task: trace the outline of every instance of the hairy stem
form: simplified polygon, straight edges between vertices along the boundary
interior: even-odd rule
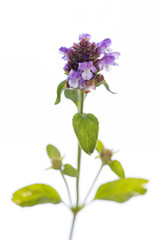
[[[76,190],[77,196],[76,207],[78,207],[79,201],[79,180],[80,170],[81,154],[81,148],[78,142],[78,152],[77,167],[78,173],[76,185]],[[83,111],[83,102],[84,94],[80,89],[79,91],[79,100],[78,109],[78,113],[81,113],[82,115]]]
[[[84,205],[88,197],[94,186],[96,181],[97,181],[98,177],[100,174],[103,167],[103,164],[102,164],[93,182],[85,198],[83,202],[83,206]]]
[[[70,204],[72,207],[72,203],[71,196],[68,184],[66,180],[62,171],[61,170],[61,174],[66,186],[68,194]]]
[[[69,240],[72,240],[73,232],[73,231],[75,224],[76,214],[74,214],[73,217],[73,219],[70,233]]]

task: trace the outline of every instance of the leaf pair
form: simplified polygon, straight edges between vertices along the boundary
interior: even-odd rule
[[[57,97],[55,103],[55,104],[59,104],[61,100],[61,95],[64,90],[64,93],[65,97],[73,101],[78,108],[78,99],[79,101],[78,93],[78,89],[70,89],[66,87],[66,80],[63,81],[58,85],[57,90]],[[107,90],[108,91],[113,94],[115,94],[114,92],[110,90],[108,83],[107,83],[104,79],[102,83]]]
[[[149,181],[145,179],[133,178],[123,178],[125,179],[121,179],[101,185],[97,191],[94,200],[107,200],[122,203],[126,201],[135,196],[144,194],[147,190],[142,186],[148,182]],[[56,204],[60,203],[62,201],[57,191],[50,186],[45,184],[34,184],[22,188],[15,192],[13,195],[12,201],[16,203],[18,205],[22,207],[26,207],[33,206],[39,204],[49,203]]]

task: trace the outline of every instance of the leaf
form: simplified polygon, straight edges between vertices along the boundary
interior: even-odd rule
[[[100,140],[97,140],[96,149],[101,155],[102,148],[103,150],[105,148],[103,144]]]
[[[65,89],[64,93],[65,97],[73,101],[78,108],[78,106],[79,97],[78,90],[77,89]]]
[[[57,90],[57,97],[55,103],[56,104],[58,104],[60,102],[61,98],[62,91],[66,88],[66,80],[63,81],[58,85]]]
[[[58,149],[52,145],[47,145],[47,153],[50,159],[52,160],[56,158],[60,158],[60,153]]]
[[[81,147],[86,153],[90,155],[94,150],[97,142],[99,125],[98,120],[93,114],[82,114],[78,113],[74,115],[73,120],[73,127],[76,135],[79,141],[79,143]]]
[[[125,178],[125,175],[124,170],[120,162],[116,160],[113,160],[110,165],[109,165],[111,169],[115,174],[121,178]]]
[[[63,168],[62,173],[71,177],[77,177],[78,176],[78,172],[77,169],[76,169],[70,165],[69,164],[65,164],[64,166],[64,170]]]
[[[22,207],[26,207],[33,206],[39,204],[48,203],[57,204],[61,202],[63,202],[62,201],[57,191],[50,186],[45,184],[34,184],[22,188],[15,192],[13,195],[12,201],[16,203],[18,205]]]
[[[145,193],[147,190],[144,188],[143,187],[144,184],[148,182],[149,181],[145,179],[135,178],[125,178],[121,179],[101,185],[97,191],[95,198],[95,200],[97,199],[104,200],[108,200],[117,202],[122,203],[128,200],[132,197],[142,194],[146,194]]]
[[[117,94],[116,93],[112,92],[109,87],[109,86],[105,80],[104,79],[103,84],[108,91],[113,94]]]

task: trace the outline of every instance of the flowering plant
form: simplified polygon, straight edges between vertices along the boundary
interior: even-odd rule
[[[83,108],[85,97],[92,90],[96,89],[99,85],[103,84],[109,92],[113,93],[110,89],[101,72],[104,69],[109,71],[111,67],[117,65],[116,60],[120,56],[120,52],[112,52],[111,47],[111,40],[107,38],[100,42],[96,43],[90,41],[90,34],[81,34],[79,37],[79,42],[73,44],[71,48],[62,47],[59,49],[63,56],[62,58],[67,61],[64,68],[66,79],[59,84],[57,90],[57,96],[55,104],[60,103],[61,95],[63,91],[66,98],[71,99],[77,107],[78,113],[73,116],[73,126],[75,134],[78,140],[78,147],[77,168],[75,168],[69,164],[63,164],[63,158],[61,155],[59,150],[54,146],[49,144],[47,147],[47,153],[51,161],[51,167],[47,168],[59,171],[65,183],[69,199],[69,206],[65,204],[73,214],[73,220],[70,233],[69,240],[72,240],[74,226],[76,218],[79,212],[88,205],[87,201],[96,181],[102,170],[106,165],[119,177],[114,181],[108,182],[100,186],[96,192],[93,201],[100,200],[107,200],[122,203],[135,196],[143,194],[147,191],[143,185],[147,183],[149,180],[138,178],[126,178],[124,170],[121,164],[118,160],[113,160],[114,152],[111,150],[106,148],[98,138],[99,123],[97,118],[92,114],[83,113]],[[54,204],[65,203],[55,189],[48,185],[44,184],[32,184],[16,191],[13,195],[12,200],[21,207],[27,207],[45,203],[50,203]],[[81,155],[82,150],[90,156],[96,149],[99,155],[95,158],[100,158],[101,162],[101,166],[88,192],[84,198],[83,202],[80,203],[79,198],[79,183],[80,177]],[[76,202],[73,204],[72,195],[69,186],[65,177],[68,176],[76,179]]]

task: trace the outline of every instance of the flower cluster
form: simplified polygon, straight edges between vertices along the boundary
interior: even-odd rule
[[[112,52],[110,48],[111,44],[111,39],[107,38],[100,42],[99,43],[91,42],[90,41],[91,36],[88,34],[80,34],[79,39],[79,43],[74,43],[72,47],[68,48],[62,46],[59,50],[63,55],[63,59],[68,61],[67,62],[64,67],[65,74],[69,75],[68,76],[67,81],[67,87],[72,88],[76,88],[83,89],[85,93],[90,91],[90,89],[95,89],[95,87],[101,84],[104,80],[104,76],[99,72],[104,69],[109,71],[111,66],[117,65],[118,64],[114,61],[120,56],[120,52]]]

